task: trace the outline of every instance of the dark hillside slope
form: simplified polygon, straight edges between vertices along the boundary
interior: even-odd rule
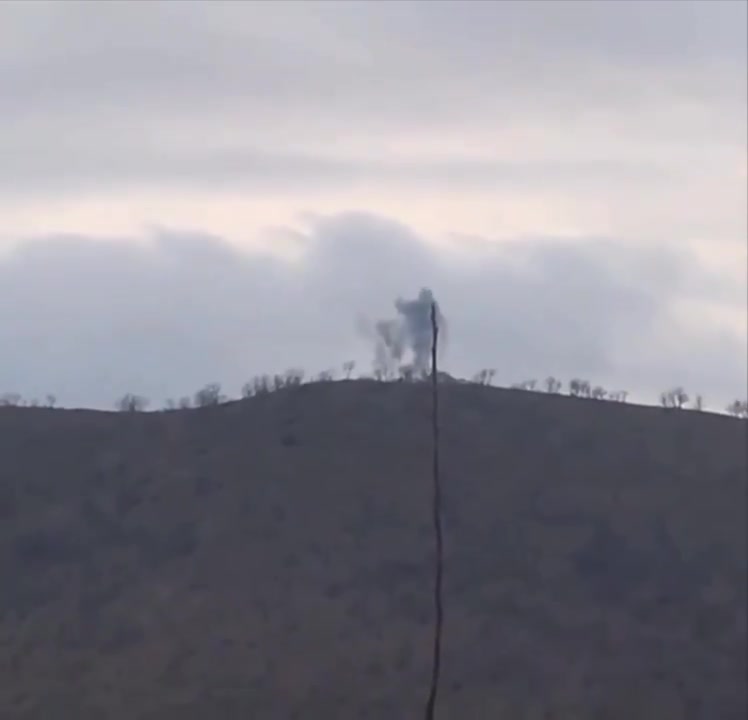
[[[429,398],[425,385],[358,381],[309,385],[215,408],[151,414],[0,408],[0,716],[3,720],[406,719],[420,718],[428,677],[432,617]],[[443,681],[438,720],[553,718],[643,720],[744,718],[746,701],[746,422],[731,418],[456,384],[443,386],[443,450],[447,555]]]

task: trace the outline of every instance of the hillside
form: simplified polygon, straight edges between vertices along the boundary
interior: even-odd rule
[[[213,408],[143,414],[0,407],[0,718],[8,720],[401,719],[420,718],[428,682],[432,618],[429,403],[426,385],[354,381],[312,384]],[[746,707],[746,420],[690,411],[672,411],[463,384],[442,385],[446,552],[444,666],[438,720],[561,718],[606,720],[743,719]]]

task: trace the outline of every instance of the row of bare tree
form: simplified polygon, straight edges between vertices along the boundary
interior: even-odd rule
[[[292,368],[283,373],[271,375],[259,375],[243,385],[241,394],[243,398],[250,398],[301,385],[304,381],[304,370]],[[167,400],[162,409],[169,411],[181,409],[210,407],[227,402],[230,398],[223,394],[220,383],[209,383],[191,396]],[[609,391],[600,386],[593,386],[589,381],[574,377],[568,383],[568,394],[573,397],[626,403],[628,391]],[[427,374],[415,372],[412,365],[403,365],[395,372],[378,368],[371,377],[380,381],[393,381],[416,382],[426,379]],[[542,389],[551,394],[560,394],[564,388],[564,382],[550,375],[540,383],[535,379],[527,380],[511,385],[511,389],[534,391]],[[681,386],[660,393],[660,404],[667,409],[685,409],[691,399]],[[143,412],[149,407],[149,402],[143,395],[127,394],[116,402],[116,409],[123,412]],[[55,407],[56,401],[55,395],[48,395],[44,402],[32,401],[25,403],[19,394],[12,393],[0,396],[0,406],[38,406]],[[479,371],[472,377],[471,382],[483,385],[492,385],[497,371],[487,368]],[[733,416],[748,418],[748,401],[734,400],[725,410]],[[311,378],[311,382],[331,382],[337,378],[333,369],[319,373]],[[342,364],[342,378],[351,380],[356,366],[352,360]],[[702,395],[696,395],[690,408],[702,411],[705,407]]]
[[[290,369],[281,374],[256,376],[242,387],[242,398],[249,398],[300,385],[304,382],[304,372],[299,369]],[[575,397],[626,403],[629,391],[609,391],[600,386],[594,386],[587,380],[574,378],[568,382],[568,395]],[[227,401],[226,396],[222,395],[220,385],[213,383],[198,391],[193,398],[185,397],[178,401],[168,400],[164,409],[170,410],[217,405]],[[397,375],[389,374],[381,370],[375,371],[372,377],[380,381],[392,381],[419,382],[427,377],[422,374],[416,374],[411,365],[402,365]],[[681,386],[661,393],[660,402],[663,407],[684,409],[690,398]],[[144,410],[143,398],[128,395],[117,403],[120,410]],[[748,401],[735,400],[725,409],[731,415],[748,418]],[[563,381],[549,375],[541,384],[547,393],[560,394],[563,390]],[[497,372],[493,369],[483,369],[473,376],[472,383],[491,385]],[[539,387],[538,381],[533,379],[510,385],[511,389],[534,391]],[[330,382],[336,379],[334,370],[326,370],[313,377],[311,382]],[[350,380],[356,364],[350,361],[343,364],[343,377]],[[700,411],[705,408],[703,397],[696,394],[691,408]]]
[[[589,381],[575,378],[568,383],[568,392],[570,396],[602,400],[606,399],[611,401],[626,402],[628,391],[608,391],[600,386],[592,386]],[[553,394],[560,394],[563,390],[563,382],[553,376],[549,376],[543,381],[542,386],[546,392]],[[509,388],[530,391],[538,389],[538,381],[533,379],[513,384]],[[482,371],[476,377],[476,381],[486,384],[483,380],[492,375],[486,375],[486,371]]]
[[[608,391],[600,386],[592,386],[588,381],[575,378],[569,382],[569,395],[576,397],[623,402],[627,401],[628,391]],[[688,394],[681,386],[660,393],[660,404],[667,409],[685,409],[690,399]],[[728,414],[738,417],[748,418],[748,401],[735,400],[725,408]],[[564,383],[553,377],[547,377],[543,383],[545,390],[549,393],[561,393]],[[490,385],[496,371],[483,369],[473,377],[473,381],[481,384]],[[532,391],[537,389],[538,385],[537,381],[533,379],[510,385],[512,389]],[[704,397],[700,394],[695,396],[690,409],[701,411],[705,409]]]
[[[242,398],[248,398],[266,394],[286,388],[301,385],[304,379],[304,371],[299,369],[289,369],[284,374],[262,375],[254,378],[242,387]],[[171,399],[167,400],[163,409],[170,411],[181,409],[200,408],[214,406],[228,402],[230,398],[223,393],[220,383],[209,383],[198,391],[192,396],[185,396],[177,400]],[[116,409],[123,411],[144,411],[148,406],[147,399],[139,395],[127,394],[116,402]],[[333,380],[333,375],[329,372],[317,374],[315,380],[320,381]]]
[[[46,407],[51,408],[56,406],[57,398],[52,394],[47,394],[44,400],[42,401],[35,398],[28,401],[25,401],[19,393],[6,393],[1,395],[0,396],[0,407],[16,406],[39,407]]]

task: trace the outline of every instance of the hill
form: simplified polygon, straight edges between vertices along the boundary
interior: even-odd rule
[[[5,720],[131,720],[419,718],[427,689],[432,621],[429,396],[424,384],[354,381],[311,384],[212,408],[154,413],[117,413],[0,407],[0,716]],[[608,720],[743,719],[746,708],[746,421],[694,411],[673,411],[456,383],[442,385],[442,443],[446,547],[444,666],[438,720],[561,718]]]

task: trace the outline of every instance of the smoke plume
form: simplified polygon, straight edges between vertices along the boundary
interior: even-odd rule
[[[424,287],[414,300],[399,298],[395,300],[394,306],[397,313],[396,317],[378,321],[374,327],[375,354],[374,361],[375,371],[390,376],[396,372],[404,370],[417,377],[427,374],[430,367],[430,356],[432,339],[431,316],[431,307],[435,300],[432,291]],[[445,321],[437,303],[437,322],[441,331],[445,328]]]

